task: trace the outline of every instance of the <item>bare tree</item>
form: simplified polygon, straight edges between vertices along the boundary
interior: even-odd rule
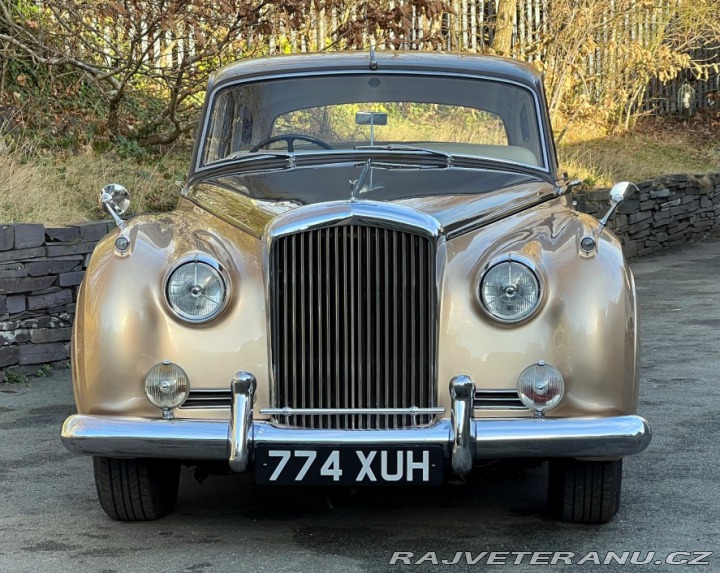
[[[517,0],[499,0],[497,10],[494,38],[492,44],[493,51],[499,55],[506,56],[510,56],[512,52],[512,43],[517,10]]]
[[[120,118],[123,104],[129,92],[142,92],[160,99],[164,104],[137,129],[148,143],[170,143],[193,128],[209,73],[223,64],[240,58],[270,52],[271,39],[287,34],[296,39],[289,51],[368,47],[369,37],[380,37],[386,45],[396,47],[435,47],[440,43],[439,21],[448,8],[442,0],[412,0],[390,4],[376,0],[349,0],[343,3],[318,0],[226,0],[210,3],[203,0],[99,0],[92,2],[75,2],[71,0],[38,0],[32,3],[19,0],[0,0],[0,44],[23,55],[39,66],[71,66],[85,73],[102,89],[108,104],[108,130],[115,135],[121,131]],[[319,37],[315,31],[320,15],[324,18],[325,37]],[[422,17],[426,25],[417,26]]]
[[[108,128],[113,134],[118,132],[121,106],[129,90],[143,89],[149,94],[159,96],[165,104],[142,128],[152,142],[169,142],[193,128],[192,116],[197,107],[194,97],[200,93],[213,63],[220,64],[230,56],[229,46],[239,42],[248,30],[261,25],[268,3],[252,3],[239,0],[226,0],[216,6],[197,0],[127,0],[120,2],[106,0],[78,3],[65,0],[41,0],[31,6],[0,2],[0,41],[28,57],[35,65],[54,66],[71,66],[85,73],[102,88],[108,103]]]
[[[30,65],[51,70],[60,66],[75,68],[99,86],[108,108],[107,129],[117,136],[133,121],[128,101],[143,98],[154,103],[133,126],[143,142],[168,144],[194,128],[209,73],[223,64],[249,56],[276,53],[341,49],[366,49],[373,38],[380,49],[472,49],[479,28],[481,37],[494,27],[493,52],[532,60],[545,71],[551,112],[571,120],[588,105],[607,114],[608,120],[628,126],[642,103],[649,80],[669,80],[686,68],[697,78],[706,77],[715,62],[699,60],[694,51],[698,47],[720,44],[720,0],[569,0],[498,0],[496,18],[488,24],[476,2],[453,0],[397,0],[391,3],[379,0],[216,0],[98,0],[79,2],[71,0],[0,0],[0,90],[5,86],[9,61],[26,60]],[[514,30],[516,21],[525,33],[517,35]]]

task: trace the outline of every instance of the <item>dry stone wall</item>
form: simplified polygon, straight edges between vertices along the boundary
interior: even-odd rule
[[[620,237],[627,258],[648,255],[717,233],[720,228],[720,172],[703,175],[669,175],[638,183],[639,192],[625,200],[608,226]],[[599,218],[609,209],[609,190],[584,193],[575,193],[576,208]]]
[[[38,224],[0,225],[0,382],[8,369],[20,375],[35,374],[47,364],[58,366],[68,365],[69,347],[78,287],[81,282],[91,254],[96,244],[113,226],[109,221],[83,223],[66,227],[48,227]]]

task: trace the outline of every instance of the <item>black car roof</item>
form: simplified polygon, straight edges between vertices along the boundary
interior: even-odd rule
[[[397,70],[425,72],[440,72],[495,77],[517,82],[532,88],[541,86],[541,74],[533,65],[508,58],[470,54],[457,54],[417,51],[419,52],[377,52],[377,72]],[[209,81],[208,91],[222,84],[239,80],[267,75],[290,74],[313,72],[327,72],[370,69],[370,54],[366,50],[356,52],[331,52],[274,56],[263,58],[242,60],[227,66],[213,73]]]

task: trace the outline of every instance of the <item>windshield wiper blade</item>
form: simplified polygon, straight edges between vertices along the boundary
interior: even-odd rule
[[[489,169],[497,171],[505,171],[512,172],[519,171],[537,177],[538,171],[543,169],[541,167],[501,158],[484,156],[466,155],[456,155],[455,158],[454,166],[459,168],[480,169]]]
[[[398,144],[389,144],[385,145],[363,145],[357,146],[353,149],[360,150],[400,151],[405,152],[410,152],[414,154],[423,154],[444,159],[447,167],[452,167],[454,158],[451,154],[431,149],[420,147]]]
[[[296,154],[284,151],[267,151],[252,153],[242,151],[240,152],[236,152],[224,158],[224,161],[233,160],[237,163],[251,163],[258,160],[277,159],[283,159],[287,161],[287,168],[294,168],[296,163]]]

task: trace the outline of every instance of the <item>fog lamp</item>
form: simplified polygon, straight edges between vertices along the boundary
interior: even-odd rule
[[[518,394],[523,404],[535,412],[536,417],[542,417],[544,412],[557,406],[564,394],[564,381],[561,372],[541,361],[524,370],[519,377],[517,387]]]
[[[187,399],[190,389],[189,380],[183,369],[177,365],[167,361],[152,367],[146,376],[145,385],[145,392],[148,399],[152,404],[164,410],[164,413],[181,405]]]

